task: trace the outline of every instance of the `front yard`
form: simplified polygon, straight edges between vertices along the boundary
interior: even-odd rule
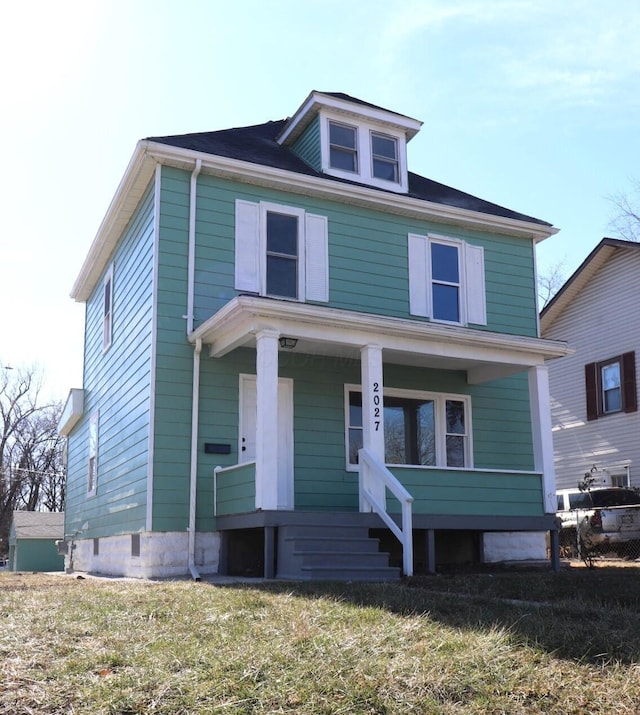
[[[209,713],[510,713],[637,713],[640,701],[640,569],[634,568],[571,569],[561,573],[489,573],[427,576],[402,585],[264,583],[217,585],[205,582],[143,582],[45,575],[0,573],[0,713],[148,714]]]

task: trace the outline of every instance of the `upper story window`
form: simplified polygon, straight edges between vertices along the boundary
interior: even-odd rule
[[[322,162],[322,170],[330,175],[397,192],[407,192],[408,186],[406,159],[406,137],[403,131],[365,118],[354,117],[353,123],[345,122],[342,115],[325,110],[321,115],[320,129]]]
[[[371,133],[372,162],[372,173],[375,178],[381,179],[393,182],[398,182],[399,171],[398,164],[398,143],[396,138],[376,133]]]
[[[470,430],[470,399],[466,396],[385,389],[383,403],[385,450],[385,460],[386,464],[452,467],[465,468],[471,465]],[[350,386],[347,390],[347,424],[348,464],[352,466],[358,463],[358,450],[363,447],[362,398],[360,390]]]
[[[237,200],[235,220],[235,287],[238,291],[298,301],[328,301],[328,226],[326,217],[308,213],[300,208],[264,202]]]
[[[637,412],[637,397],[635,367],[635,352],[629,352],[622,355],[603,361],[590,363],[585,366],[585,380],[587,419],[594,420],[606,415],[621,412]]]
[[[298,299],[299,230],[299,219],[297,215],[285,214],[274,211],[266,211],[266,295]]]
[[[357,129],[354,127],[335,122],[329,121],[329,154],[330,166],[335,169],[356,173],[358,169],[357,134]]]
[[[484,267],[484,249],[459,240],[443,236],[408,234],[409,301],[411,314],[430,318],[436,321],[463,325],[470,324],[487,325]]]
[[[113,266],[111,266],[108,271],[103,282],[103,351],[106,351],[110,346],[112,342],[113,307]]]

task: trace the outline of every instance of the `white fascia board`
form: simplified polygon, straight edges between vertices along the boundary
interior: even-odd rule
[[[247,183],[285,190],[292,193],[325,198],[347,204],[383,210],[408,217],[453,224],[486,232],[495,232],[540,241],[557,233],[559,229],[552,226],[492,215],[414,198],[391,192],[368,188],[364,186],[334,181],[329,177],[315,177],[244,161],[147,142],[147,153],[159,162],[171,164],[183,168],[192,168],[196,159],[202,160],[202,170],[217,176]]]
[[[573,352],[564,342],[527,337],[520,337],[411,320],[366,314],[357,312],[243,296],[239,296],[231,301],[190,335],[190,342],[200,339],[209,344],[211,357],[220,357],[249,342],[256,331],[268,328],[303,339],[359,348],[374,342],[387,350],[499,365],[511,365],[525,367],[543,364],[545,359],[565,356]]]
[[[312,92],[289,120],[287,124],[276,140],[282,145],[289,139],[293,138],[302,131],[308,122],[307,119],[310,113],[314,113],[321,107],[330,108],[353,117],[359,117],[375,122],[393,126],[405,132],[407,142],[415,136],[422,126],[423,122],[389,110],[380,109],[330,96],[319,92]]]
[[[135,150],[87,254],[70,294],[73,299],[79,302],[87,301],[111,257],[122,234],[153,176],[156,162],[150,161],[145,149],[145,142],[139,142]]]
[[[203,172],[241,182],[284,190],[291,193],[328,199],[346,204],[390,212],[402,216],[451,224],[486,232],[495,232],[530,239],[537,243],[557,233],[558,229],[551,226],[496,216],[417,199],[391,192],[335,181],[328,177],[315,177],[244,161],[222,157],[154,142],[142,140],[138,144],[84,261],[71,292],[71,297],[80,303],[88,300],[113,253],[121,236],[152,178],[157,163],[192,171],[197,160],[201,160]]]
[[[74,388],[70,390],[66,403],[58,421],[57,430],[61,436],[68,436],[82,416],[84,409],[84,389]]]

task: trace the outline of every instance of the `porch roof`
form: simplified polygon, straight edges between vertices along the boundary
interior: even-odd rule
[[[421,321],[383,316],[273,299],[242,295],[235,298],[193,331],[189,337],[192,344],[199,340],[208,347],[211,357],[221,357],[240,347],[255,347],[257,334],[263,330],[273,330],[284,336],[297,339],[296,353],[360,359],[360,349],[366,345],[378,344],[383,350],[384,362],[440,369],[466,371],[468,383],[475,384],[511,375],[542,364],[547,359],[565,356],[573,352],[564,342],[512,335]]]

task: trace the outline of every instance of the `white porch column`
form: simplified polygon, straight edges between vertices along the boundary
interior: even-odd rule
[[[383,406],[383,372],[382,349],[379,345],[369,344],[361,348],[362,411],[363,431],[363,446],[369,449],[383,464],[385,460],[385,448]],[[377,489],[373,489],[371,484],[366,485],[381,503],[385,504],[385,488],[380,483]],[[363,506],[361,502],[361,511]]]
[[[552,427],[548,371],[547,365],[532,366],[528,371],[534,457],[534,464],[536,471],[541,471],[543,475],[544,503],[546,513],[555,513],[557,506],[555,493],[556,489],[555,471],[553,449]]]
[[[256,397],[257,407],[256,430],[256,509],[276,509],[278,505],[278,345],[279,332],[266,329],[256,334]]]

